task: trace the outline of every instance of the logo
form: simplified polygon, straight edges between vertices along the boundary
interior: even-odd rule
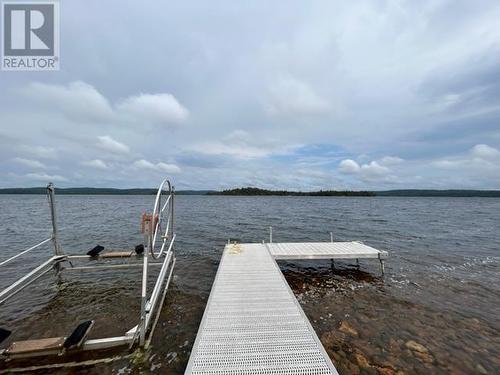
[[[2,70],[42,71],[51,70],[59,70],[59,1],[21,2],[7,1],[2,3]]]

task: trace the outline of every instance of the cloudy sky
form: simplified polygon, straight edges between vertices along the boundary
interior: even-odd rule
[[[74,0],[61,2],[61,70],[57,72],[0,72],[0,187],[40,186],[51,180],[59,186],[155,187],[164,175],[171,177],[178,189],[215,189],[242,186],[304,190],[329,189],[452,188],[500,189],[500,2],[496,0],[286,1],[131,1]]]

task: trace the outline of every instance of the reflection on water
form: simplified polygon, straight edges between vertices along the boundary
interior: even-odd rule
[[[259,242],[267,237],[268,225],[274,226],[274,241],[306,241],[329,240],[329,231],[338,240],[361,240],[370,245],[391,252],[386,265],[386,276],[381,278],[377,261],[363,260],[359,270],[350,261],[338,262],[332,271],[329,261],[279,262],[282,270],[331,358],[341,374],[446,374],[497,373],[500,366],[499,320],[500,292],[500,241],[496,232],[500,218],[500,200],[480,198],[268,197],[224,197],[178,196],[176,202],[177,261],[174,278],[150,349],[145,353],[123,350],[79,355],[68,360],[93,360],[111,357],[113,361],[76,368],[55,369],[50,372],[65,374],[119,374],[158,373],[183,374],[225,242],[230,238],[246,242]],[[139,311],[140,269],[66,273],[59,280],[51,273],[0,307],[0,326],[13,330],[12,339],[66,335],[82,320],[95,319],[96,323],[90,336],[94,338],[122,334],[137,323]],[[57,200],[61,222],[63,247],[67,253],[82,254],[98,243],[114,250],[131,249],[142,240],[139,231],[139,215],[150,208],[154,200],[148,196],[58,196]],[[1,260],[46,237],[49,232],[49,218],[44,196],[0,196],[0,238],[3,248]],[[27,258],[29,262],[19,261],[1,270],[0,286],[8,285],[21,273],[33,267],[52,253],[48,246]],[[37,362],[9,363],[9,366],[44,364]]]

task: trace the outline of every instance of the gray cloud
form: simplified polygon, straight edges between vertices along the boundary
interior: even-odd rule
[[[129,154],[130,150],[129,146],[114,139],[111,136],[105,135],[101,136],[98,136],[96,146],[101,149],[105,151],[117,154]]]
[[[21,165],[35,169],[45,169],[46,167],[44,164],[39,161],[35,160],[28,159],[16,157],[12,159],[13,162]]]
[[[95,168],[99,169],[104,170],[108,169],[109,167],[105,162],[99,159],[92,159],[94,160],[90,160],[82,161],[81,164],[88,167]]]
[[[173,174],[179,188],[215,188],[249,184],[272,188],[308,189],[324,188],[462,187],[499,188],[494,150],[500,150],[500,79],[498,67],[500,3],[485,1],[335,1],[273,3],[258,1],[246,4],[227,1],[191,5],[183,3],[77,0],[65,3],[61,10],[62,71],[49,73],[0,72],[0,170],[3,186],[40,184],[52,176],[61,186],[153,186],[164,175]]]

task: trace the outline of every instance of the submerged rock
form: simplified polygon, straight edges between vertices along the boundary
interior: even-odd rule
[[[359,336],[358,332],[346,321],[341,321],[339,328],[340,331],[351,335],[354,336]]]
[[[487,370],[480,364],[477,364],[476,366],[476,370],[481,374],[488,374]]]
[[[405,343],[405,345],[406,347],[411,350],[416,352],[423,353],[428,353],[428,349],[424,346],[420,344],[413,340],[410,340]]]
[[[355,357],[358,365],[362,368],[366,368],[371,367],[371,366],[368,360],[361,352],[358,352],[354,354]]]
[[[419,358],[421,361],[427,364],[431,364],[434,362],[434,358],[429,353],[425,352],[414,352],[415,357]]]
[[[346,335],[344,333],[337,331],[332,331],[326,333],[321,336],[321,341],[325,347],[332,350],[333,351],[337,352],[341,350],[343,346],[345,346]]]

